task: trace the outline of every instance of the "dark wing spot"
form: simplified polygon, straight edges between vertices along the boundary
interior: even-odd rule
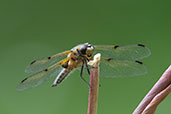
[[[31,65],[37,61],[35,60],[29,64],[31,64]]]
[[[139,61],[134,61],[140,64],[143,64],[143,62]]]
[[[20,82],[21,83],[22,83],[29,78],[27,77]]]
[[[109,61],[113,60],[113,58],[108,58],[107,61]]]
[[[48,57],[48,59],[51,59],[51,57]]]
[[[43,70],[47,72],[49,70],[47,69]]]
[[[116,45],[113,47],[115,49],[119,47],[120,46]]]
[[[144,47],[146,46],[142,44],[138,44],[138,46]]]

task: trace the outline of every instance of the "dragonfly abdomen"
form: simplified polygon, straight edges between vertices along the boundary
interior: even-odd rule
[[[52,87],[56,86],[62,82],[65,78],[71,71],[64,68],[62,70],[57,77],[52,85]]]

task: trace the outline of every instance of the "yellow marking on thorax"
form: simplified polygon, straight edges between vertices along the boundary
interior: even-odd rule
[[[67,58],[58,63],[60,65],[61,65],[69,61],[69,58]]]

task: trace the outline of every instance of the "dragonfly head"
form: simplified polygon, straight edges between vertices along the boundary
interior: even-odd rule
[[[88,58],[92,57],[92,55],[94,51],[94,46],[93,45],[89,43],[86,43],[82,45],[80,49],[80,52]]]

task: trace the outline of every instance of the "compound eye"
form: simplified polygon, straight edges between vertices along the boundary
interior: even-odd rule
[[[87,50],[93,50],[94,48],[94,47],[90,45],[90,46],[87,47]]]

